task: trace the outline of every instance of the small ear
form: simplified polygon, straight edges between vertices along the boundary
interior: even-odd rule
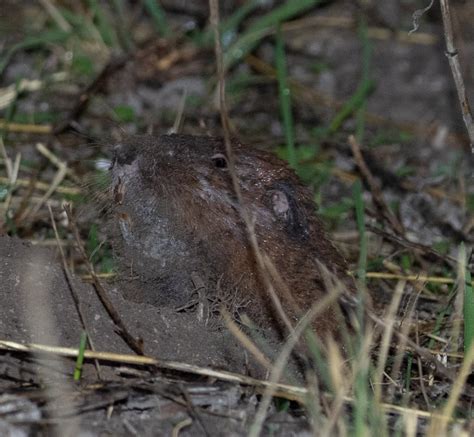
[[[271,194],[271,198],[272,208],[276,216],[286,221],[288,220],[290,209],[290,202],[287,196],[287,194],[280,190],[273,190]]]
[[[301,210],[296,200],[293,196],[292,189],[287,184],[279,183],[269,191],[271,208],[274,215],[284,228],[290,237],[301,240],[307,239],[308,234],[308,224],[303,210]]]

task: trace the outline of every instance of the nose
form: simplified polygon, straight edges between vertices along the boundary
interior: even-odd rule
[[[137,147],[132,145],[124,144],[120,143],[114,146],[114,162],[121,166],[126,165],[130,165],[136,159],[137,153]]]

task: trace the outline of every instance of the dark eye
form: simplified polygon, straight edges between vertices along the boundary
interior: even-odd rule
[[[224,154],[219,153],[214,155],[211,158],[215,166],[215,167],[223,169],[227,168],[227,160]]]

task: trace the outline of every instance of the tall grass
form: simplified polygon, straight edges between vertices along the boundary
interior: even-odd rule
[[[273,27],[319,4],[322,0],[288,0],[283,4],[275,8],[270,12],[258,19],[244,31],[240,37],[229,47],[224,56],[224,63],[226,68],[230,68],[236,63],[243,59],[247,54],[257,47],[263,37],[267,35],[272,31]]]

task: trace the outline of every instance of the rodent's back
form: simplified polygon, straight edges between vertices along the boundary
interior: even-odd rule
[[[271,303],[263,286],[248,239],[247,231],[234,193],[223,141],[218,138],[172,135],[159,137],[137,136],[126,139],[115,147],[116,153],[111,171],[116,213],[123,240],[123,250],[125,257],[131,260],[132,267],[142,280],[154,284],[150,301],[158,305],[185,305],[193,292],[191,276],[197,273],[206,283],[237,290],[240,300],[248,303],[246,310],[256,322],[264,326],[273,323],[275,318]],[[273,155],[232,141],[236,174],[239,180],[244,205],[255,223],[255,232],[262,253],[268,256],[290,292],[291,297],[280,284],[276,284],[277,293],[286,311],[294,323],[327,293],[320,267],[324,265],[349,287],[353,287],[351,279],[346,274],[347,267],[343,258],[327,237],[322,224],[315,212],[312,193],[283,161]],[[337,330],[338,322],[334,308],[330,308],[313,325],[319,331]]]

